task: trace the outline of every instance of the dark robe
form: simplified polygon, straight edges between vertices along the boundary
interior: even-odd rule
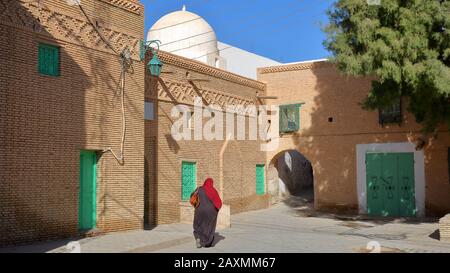
[[[198,194],[200,202],[199,206],[195,210],[193,226],[194,232],[194,237],[200,239],[200,244],[204,247],[209,247],[213,244],[218,212],[218,211],[212,202],[207,196],[202,186],[198,189]]]

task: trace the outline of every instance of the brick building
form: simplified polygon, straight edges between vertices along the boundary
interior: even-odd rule
[[[194,113],[194,97],[201,97],[205,107],[209,105],[216,105],[223,108],[228,104],[251,105],[255,104],[257,92],[264,93],[265,84],[182,57],[160,51],[159,56],[164,63],[163,72],[159,78],[146,75],[145,101],[152,112],[145,122],[145,142],[146,180],[149,186],[149,224],[156,224],[177,222],[185,218],[182,214],[190,206],[183,196],[183,188],[188,186],[182,171],[183,166],[193,169],[194,177],[189,193],[194,189],[196,184],[201,185],[208,176],[213,178],[225,204],[230,206],[231,213],[266,207],[268,203],[267,195],[263,193],[256,194],[256,170],[265,164],[265,153],[260,148],[261,141],[248,139],[248,129],[246,140],[237,140],[235,135],[232,140],[227,141],[225,136],[220,140],[194,140],[195,122],[189,120],[192,140],[184,140],[176,141],[171,134],[171,127],[176,118],[171,117],[171,109],[177,105],[185,105]],[[244,115],[248,127],[249,119],[256,119],[256,116]],[[203,116],[202,122],[204,125],[208,118]],[[234,114],[235,125],[238,116]]]
[[[312,163],[314,176],[314,202],[317,209],[387,216],[438,216],[450,212],[449,154],[450,138],[446,125],[440,127],[436,138],[426,137],[421,133],[421,126],[415,122],[414,117],[401,106],[407,104],[401,102],[393,109],[369,112],[362,109],[360,105],[370,88],[371,80],[367,78],[354,78],[342,76],[328,61],[310,61],[258,69],[258,80],[267,84],[267,95],[278,97],[266,103],[279,105],[281,114],[286,110],[292,110],[294,128],[280,128],[279,149],[267,153],[268,181],[271,194],[277,196],[279,175],[275,161],[288,151],[298,151]]]
[[[136,1],[92,0],[82,1],[82,7],[89,19],[84,15],[79,6],[72,6],[63,1],[32,1],[0,0],[0,57],[2,66],[0,76],[0,149],[2,156],[0,163],[0,244],[16,243],[77,235],[81,224],[105,231],[142,228],[143,224],[143,184],[144,160],[143,155],[144,137],[143,102],[144,64],[135,61],[127,72],[125,78],[125,111],[127,126],[123,165],[119,163],[110,152],[101,152],[108,148],[120,154],[122,130],[121,94],[120,90],[121,68],[119,56],[103,42],[93,25],[106,37],[117,53],[128,47],[132,50],[132,58],[137,59],[136,50],[138,43],[143,37],[144,20],[143,6]],[[83,194],[80,198],[80,178],[85,175],[87,183]],[[89,215],[89,210],[96,212]]]
[[[450,211],[450,190],[447,152],[450,145],[448,128],[441,127],[437,139],[424,139],[410,114],[398,107],[382,114],[363,111],[358,104],[370,88],[370,80],[341,77],[331,64],[321,61],[266,67],[258,70],[258,82],[196,61],[161,51],[157,54],[164,65],[160,77],[151,76],[138,55],[144,28],[143,6],[136,0],[84,0],[81,7],[57,0],[35,1],[0,0],[0,140],[0,221],[0,245],[74,236],[93,230],[103,232],[142,228],[159,224],[192,221],[192,210],[187,201],[189,193],[207,177],[212,177],[225,205],[219,220],[225,223],[230,214],[268,207],[271,197],[277,196],[280,174],[275,163],[289,151],[301,154],[311,162],[314,175],[315,208],[364,213],[387,212],[386,216],[440,215]],[[272,120],[272,124],[280,124],[280,146],[275,151],[265,152],[261,150],[262,140],[251,140],[246,129],[244,140],[193,140],[174,140],[171,128],[176,119],[172,115],[172,110],[181,104],[195,114],[194,97],[201,97],[205,109],[210,105],[280,105],[281,120]],[[389,183],[401,180],[403,184],[391,184],[392,188],[379,191],[381,185],[371,183],[373,177],[385,179],[385,173]],[[376,194],[389,197],[396,202],[408,199],[405,204],[394,205],[372,200]],[[257,117],[251,113],[232,114],[233,121],[241,118],[248,124]],[[187,125],[194,132],[197,125],[189,119]],[[257,99],[261,95],[272,96],[277,99]],[[393,166],[402,166],[396,170],[388,166],[391,161]],[[203,125],[210,118],[202,116]]]
[[[164,71],[173,71],[167,75],[163,73],[159,79],[151,77],[138,57],[139,41],[143,40],[143,6],[137,1],[91,0],[82,1],[81,7],[57,0],[40,2],[1,0],[0,19],[0,47],[2,66],[0,77],[1,134],[0,197],[0,245],[82,235],[85,230],[103,232],[143,228],[145,224],[151,225],[184,221],[191,216],[192,211],[182,197],[182,166],[194,166],[195,184],[200,184],[208,175],[214,178],[225,202],[225,219],[228,214],[268,206],[268,200],[264,190],[256,194],[256,169],[262,170],[266,155],[258,150],[259,141],[212,141],[174,142],[170,137],[170,120],[165,116],[176,103],[190,105],[190,101],[180,96],[180,92],[198,92],[211,103],[221,103],[224,99],[253,104],[256,92],[264,91],[264,84],[190,60],[161,52],[160,57],[164,63]],[[144,101],[154,103],[154,121],[144,120]],[[202,82],[186,81],[186,71],[208,80]],[[120,54],[128,51],[132,57],[124,67]],[[122,133],[124,124],[123,158],[121,158]],[[122,67],[126,74],[122,78]]]

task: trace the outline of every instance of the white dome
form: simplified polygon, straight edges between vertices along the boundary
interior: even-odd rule
[[[212,28],[204,19],[197,15],[187,11],[183,7],[183,10],[173,12],[162,17],[152,26],[147,35],[147,40],[161,40],[161,45],[160,49],[174,54],[204,62],[213,65],[215,61],[215,56],[218,56],[218,51],[216,34]]]

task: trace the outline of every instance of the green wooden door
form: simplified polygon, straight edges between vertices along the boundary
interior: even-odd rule
[[[96,153],[92,151],[81,151],[80,156],[80,181],[79,204],[79,229],[82,230],[94,229],[96,226]]]
[[[399,209],[399,215],[404,216],[416,216],[415,197],[415,190],[414,167],[414,157],[413,153],[402,153],[398,155],[398,190],[400,204]]]
[[[196,163],[194,162],[189,162],[183,161],[182,164],[182,201],[186,201],[190,199],[190,194],[195,190],[196,186]]]
[[[380,216],[415,216],[416,211],[415,206],[414,179],[414,160],[413,153],[366,153],[366,170],[367,192],[367,207],[369,215]]]
[[[264,166],[266,166],[262,164],[258,164],[257,166],[256,164],[256,194],[259,195],[263,195],[265,192],[265,187]]]

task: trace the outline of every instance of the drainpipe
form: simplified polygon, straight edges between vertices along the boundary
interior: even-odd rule
[[[221,199],[223,200],[223,190],[224,192],[223,185],[223,176],[224,178],[223,171],[223,156],[226,149],[229,141],[231,138],[231,134],[228,134],[221,148],[219,155],[219,194]]]

